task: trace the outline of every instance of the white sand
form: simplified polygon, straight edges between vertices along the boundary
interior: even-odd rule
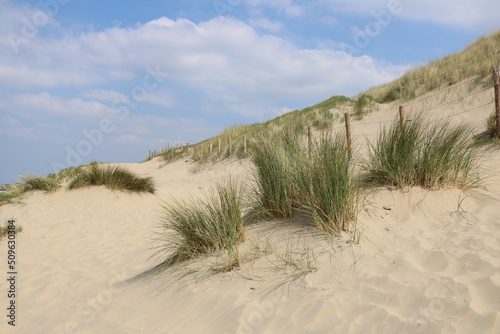
[[[204,194],[217,179],[223,179],[231,175],[243,181],[248,180],[250,165],[247,161],[224,162],[197,173],[190,173],[193,163],[182,160],[166,166],[157,159],[141,164],[120,164],[135,172],[153,177],[157,186],[156,194],[131,194],[99,188],[70,191],[61,190],[53,194],[34,192],[26,197],[23,204],[0,206],[1,222],[14,218],[25,230],[17,236],[18,282],[17,325],[14,329],[6,324],[6,239],[0,241],[0,285],[1,333],[384,333],[500,333],[500,174],[500,149],[494,149],[482,158],[489,175],[486,181],[487,190],[476,190],[466,193],[456,190],[427,191],[412,188],[409,192],[385,190],[370,193],[358,218],[359,243],[348,243],[349,234],[338,240],[328,241],[303,229],[298,222],[286,223],[271,222],[249,226],[242,252],[245,260],[241,268],[231,272],[214,274],[200,272],[178,280],[165,273],[148,279],[135,277],[161,263],[161,258],[150,258],[158,244],[153,242],[163,213],[162,204],[170,200]],[[382,106],[381,110],[370,115],[360,122],[352,122],[359,146],[363,146],[363,134],[375,134],[380,126],[372,122],[391,120],[397,115],[393,106]],[[458,113],[461,107],[473,108],[491,100],[491,89],[478,95],[431,111],[441,117]],[[467,93],[461,86],[419,102],[412,109],[428,109]],[[491,109],[490,105],[459,115],[457,119],[475,124],[478,132],[482,131],[484,122]],[[193,265],[200,268],[211,266],[208,258]],[[287,254],[292,254],[288,261],[278,259],[276,254]],[[255,244],[260,244],[261,252],[255,250]]]

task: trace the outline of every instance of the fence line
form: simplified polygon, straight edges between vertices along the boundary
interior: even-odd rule
[[[496,121],[500,122],[500,84],[496,85],[500,80],[500,67],[493,68],[495,87],[490,87],[479,90],[446,102],[421,111],[423,114],[439,108],[454,104],[459,101],[465,103],[465,99],[478,95],[488,90],[493,89],[494,95],[494,100],[435,120],[428,122],[431,124],[461,115],[489,105],[495,105],[496,113]],[[161,146],[160,150],[148,151],[148,158],[152,158],[160,155],[164,155],[171,158],[180,153],[182,156],[185,152],[189,153],[191,147],[194,159],[202,158],[207,152],[210,157],[214,151],[212,140],[205,144],[185,145],[181,142],[179,150],[179,143],[175,147],[169,143],[165,146]],[[370,122],[351,122],[349,113],[345,113],[344,123],[337,124],[329,130],[323,132],[335,132],[344,128],[347,136],[348,146],[352,141],[351,135],[352,131],[351,126],[359,126],[377,124],[393,123],[396,120],[381,120]],[[407,104],[385,110],[386,113],[394,111],[399,113],[399,121],[402,127],[406,123],[407,113],[416,113],[415,103],[427,100],[443,93],[441,90],[437,93],[414,100]],[[228,156],[232,156],[235,152],[233,139],[230,135],[227,139],[228,143],[225,153]],[[247,135],[243,135],[243,141],[235,151],[242,150],[243,156],[247,156]],[[312,144],[312,130],[313,126],[306,126],[308,137],[308,145],[310,150]],[[476,80],[480,77],[473,78],[450,87],[456,88]],[[222,150],[222,142],[219,137],[218,142],[217,153],[220,158],[224,152]],[[365,137],[378,135],[378,133],[362,133]],[[486,121],[482,120],[477,122],[471,123],[472,126]],[[497,131],[500,131],[500,129],[497,125]]]

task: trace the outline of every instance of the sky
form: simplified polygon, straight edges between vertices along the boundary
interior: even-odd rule
[[[312,105],[335,95],[354,96],[370,87],[391,81],[413,67],[461,50],[479,38],[499,28],[497,15],[500,11],[499,0],[370,0],[178,0],[151,0],[146,2],[122,0],[0,0],[0,184],[17,182],[22,175],[46,175],[68,167],[92,162],[139,162],[146,158],[147,152],[167,144],[195,143],[221,133],[228,126],[263,122],[285,113]]]

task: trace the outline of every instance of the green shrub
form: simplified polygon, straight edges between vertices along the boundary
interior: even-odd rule
[[[48,192],[53,192],[57,190],[60,186],[60,182],[54,177],[49,176],[44,178],[45,177],[33,176],[30,175],[22,177],[22,184],[21,188],[22,192],[24,192],[36,190],[40,190]]]
[[[241,216],[241,189],[235,182],[230,180],[226,183],[219,183],[216,187],[217,194],[210,197],[206,200],[195,199],[190,202],[175,201],[170,205],[166,207],[166,214],[163,219],[163,227],[167,232],[166,237],[162,241],[166,243],[164,247],[170,254],[169,262],[179,262],[198,257],[211,252],[227,252],[233,265],[239,265],[238,245],[244,238],[243,220]]]
[[[465,189],[471,187],[476,186],[479,180],[478,173],[480,152],[478,148],[473,145],[471,128],[464,125],[452,125],[449,120],[439,121],[433,124],[424,121],[419,115],[402,129],[397,120],[388,128],[382,129],[376,144],[370,147],[369,160],[365,166],[367,173],[367,180],[371,183],[382,185],[393,185],[401,188],[413,186],[421,186],[428,189],[433,189],[448,186],[454,186]]]
[[[145,192],[154,193],[155,190],[153,178],[149,177],[140,177],[129,171],[123,168],[110,166],[104,167],[99,166],[96,162],[89,165],[89,166],[78,171],[71,181],[68,186],[69,189],[75,189],[92,186],[105,186],[110,189],[115,190],[123,190],[135,192]]]

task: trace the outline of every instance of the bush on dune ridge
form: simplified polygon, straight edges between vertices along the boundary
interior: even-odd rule
[[[92,186],[105,186],[112,190],[123,190],[135,192],[145,192],[154,193],[155,189],[153,179],[150,177],[140,177],[125,169],[120,167],[106,166],[108,167],[100,166],[96,163],[91,163],[88,167],[81,170],[76,174],[68,185],[68,189],[75,189]]]
[[[36,176],[29,175],[22,177],[22,191],[25,192],[35,190],[40,190],[48,192],[53,192],[57,190],[60,186],[60,182],[54,177],[42,177]]]

